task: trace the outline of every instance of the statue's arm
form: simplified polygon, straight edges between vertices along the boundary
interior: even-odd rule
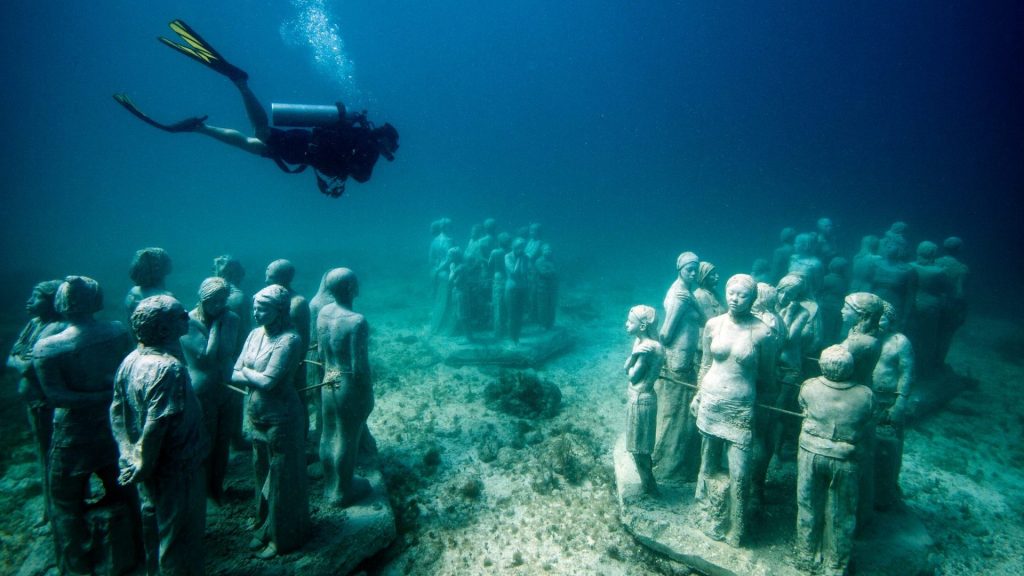
[[[55,407],[66,408],[75,408],[86,407],[99,404],[109,404],[112,394],[110,390],[87,392],[73,391],[66,386],[60,359],[47,354],[45,349],[37,345],[34,351],[34,366],[41,386],[47,398]]]
[[[368,379],[370,375],[370,368],[368,351],[369,335],[369,326],[364,318],[360,318],[355,328],[355,332],[352,339],[352,346],[353,370],[356,376],[364,375]]]
[[[273,350],[267,365],[263,371],[259,371],[243,366],[240,372],[244,379],[244,383],[255,389],[266,391],[274,389],[290,372],[292,367],[297,360],[301,343],[296,334],[292,335]]]

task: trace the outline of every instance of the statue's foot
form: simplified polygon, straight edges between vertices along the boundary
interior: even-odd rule
[[[265,548],[255,554],[255,557],[261,559],[266,560],[271,559],[277,556],[277,551],[276,546],[272,543],[268,543]]]
[[[339,497],[335,496],[329,499],[332,505],[343,508],[351,506],[355,504],[372,493],[372,487],[367,479],[354,476],[349,489]]]
[[[249,550],[256,552],[264,548],[267,544],[265,541],[258,537],[253,537],[248,544]]]

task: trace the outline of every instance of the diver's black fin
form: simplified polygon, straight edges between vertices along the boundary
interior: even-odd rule
[[[179,44],[162,36],[158,37],[159,41],[210,68],[234,81],[243,81],[248,79],[248,74],[239,68],[227,62],[222,55],[218,52],[196,32],[182,20],[170,21],[169,26],[187,45]]]
[[[174,133],[195,131],[206,120],[207,116],[189,118],[172,124],[165,124],[155,121],[143,112],[123,93],[113,94],[113,98],[121,105],[132,114],[144,122],[159,129]]]

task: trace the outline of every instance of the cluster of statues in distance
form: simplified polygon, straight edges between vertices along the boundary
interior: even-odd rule
[[[736,274],[726,281],[724,302],[719,299],[716,268],[689,251],[679,255],[676,264],[678,275],[665,296],[661,323],[653,306],[639,305],[629,311],[625,330],[636,338],[625,366],[628,376],[626,448],[636,465],[645,497],[658,498],[658,482],[695,483],[694,502],[705,534],[736,547],[743,546],[753,512],[762,505],[770,461],[797,461],[795,566],[838,575],[847,573],[855,528],[868,522],[873,511],[890,508],[901,499],[898,485],[909,396],[915,379],[942,371],[953,334],[963,322],[966,309],[964,287],[969,269],[960,260],[961,239],[952,236],[943,243],[944,254],[932,241],[921,241],[911,262],[905,224],[897,221],[882,237],[866,236],[852,262],[836,254],[831,221],[822,217],[815,232],[797,234],[787,227],[771,260],[756,260],[751,274]]]
[[[7,361],[21,376],[19,391],[27,406],[42,465],[46,516],[51,526],[58,566],[61,574],[122,573],[144,560],[149,574],[204,574],[204,537],[207,499],[221,503],[230,447],[251,450],[254,464],[256,501],[251,549],[261,559],[296,550],[306,540],[310,527],[306,442],[318,447],[323,467],[327,502],[343,509],[371,494],[370,482],[354,475],[357,456],[377,451],[365,423],[374,405],[368,357],[369,327],[364,317],[352,310],[359,286],[355,273],[343,267],[325,273],[318,292],[310,302],[290,289],[295,270],[288,260],[276,260],[266,268],[266,286],[249,299],[239,288],[245,269],[230,255],[215,258],[214,275],[200,282],[197,305],[189,312],[165,289],[164,278],[171,270],[171,260],[162,248],[148,248],[137,251],[129,273],[135,284],[125,299],[131,334],[121,323],[93,318],[104,307],[100,285],[85,275],[36,284],[26,307],[32,319],[19,336]],[[106,509],[106,534],[98,536],[90,512]],[[103,482],[101,494],[89,488],[92,476]]]
[[[498,231],[495,220],[491,218],[473,226],[465,249],[455,245],[451,235],[451,219],[441,218],[431,224],[433,237],[429,251],[429,264],[432,274],[431,332],[438,335],[495,340],[507,339],[519,343],[524,321],[533,322],[547,331],[554,326],[558,299],[558,277],[550,246],[543,238],[541,224],[534,223],[517,231],[515,235]]]

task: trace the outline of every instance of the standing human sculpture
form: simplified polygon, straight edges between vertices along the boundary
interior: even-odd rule
[[[799,439],[797,483],[797,502],[798,510],[795,541],[799,563],[816,573],[823,567],[825,574],[840,576],[847,574],[857,520],[861,462],[871,457],[867,442],[872,422],[873,401],[871,388],[849,380],[853,370],[853,356],[844,348],[835,344],[822,351],[819,363],[823,375],[805,381],[800,389],[799,402],[804,414]]]
[[[62,573],[90,573],[95,569],[89,530],[86,521],[86,501],[90,493],[90,477],[94,474],[102,481],[106,502],[127,506],[132,511],[137,509],[135,494],[118,483],[118,448],[111,430],[109,409],[113,394],[114,375],[121,361],[132,350],[132,339],[121,322],[98,321],[93,316],[103,308],[103,297],[98,283],[88,277],[68,276],[55,294],[55,310],[66,318],[69,326],[62,332],[39,340],[33,349],[34,364],[42,389],[55,408],[49,461],[53,535],[57,551],[57,564]],[[137,512],[132,512],[130,523],[138,524]]]
[[[895,329],[896,311],[888,302],[883,302],[883,311],[879,321],[878,333],[881,340],[880,353],[872,374],[872,385],[875,401],[874,505],[876,509],[889,509],[900,501],[899,477],[902,464],[905,423],[911,391],[915,376],[915,352],[910,340]]]
[[[626,451],[631,454],[640,478],[642,491],[649,495],[657,495],[659,491],[653,471],[652,453],[655,445],[657,410],[657,396],[654,389],[655,383],[659,379],[665,356],[663,347],[657,338],[657,319],[655,310],[651,306],[638,305],[629,310],[625,327],[627,334],[635,337],[631,353],[624,366],[628,379],[626,415]]]
[[[774,403],[776,407],[792,411],[797,408],[796,402],[804,372],[803,368],[806,351],[807,333],[812,329],[810,314],[802,304],[805,296],[806,284],[803,276],[796,274],[787,274],[778,282],[777,291],[779,300],[777,312],[782,320],[785,331],[782,347],[778,349],[777,368],[778,393]],[[798,424],[790,419],[777,419],[778,426],[773,432],[775,453],[787,460],[792,461],[796,455],[796,443],[799,432]]]
[[[319,456],[324,468],[326,498],[335,506],[348,507],[371,493],[371,486],[365,478],[355,476],[356,461],[363,431],[374,404],[368,349],[369,345],[369,325],[363,316],[353,311],[353,302],[359,293],[358,281],[354,273],[346,268],[337,268],[330,271],[326,278],[326,286],[334,298],[334,302],[325,306],[317,317],[318,348],[324,371],[324,378],[321,389],[324,420]]]
[[[188,370],[180,358],[179,339],[189,331],[190,317],[179,302],[170,296],[160,295],[141,300],[129,320],[139,344],[122,362],[115,376],[112,402],[109,408],[110,421],[120,454],[120,484],[138,485],[141,503],[142,531],[148,574],[171,574],[187,576],[204,574],[205,491],[202,463],[207,447],[202,420],[202,409],[190,383]]]
[[[29,423],[36,450],[41,477],[43,497],[43,513],[36,525],[45,525],[50,519],[50,492],[48,486],[48,462],[53,430],[54,407],[44,394],[34,367],[33,348],[40,339],[62,332],[67,326],[54,307],[56,293],[61,283],[60,279],[41,282],[35,286],[24,308],[31,318],[19,334],[7,359],[7,366],[18,374],[18,395],[25,404]]]
[[[880,259],[876,261],[872,272],[870,293],[874,294],[893,305],[897,312],[897,325],[902,328],[908,325],[908,320],[913,308],[917,281],[914,269],[904,261],[906,243],[894,237],[886,237],[880,244]]]
[[[258,326],[250,332],[233,371],[232,382],[252,390],[246,413],[251,426],[257,511],[257,529],[249,547],[261,558],[270,558],[299,548],[304,542],[309,526],[309,509],[305,455],[303,443],[301,405],[293,383],[293,374],[304,354],[300,338],[290,325],[291,294],[281,286],[271,285],[261,290],[253,297],[253,317]]]
[[[850,292],[849,281],[847,277],[848,262],[845,258],[837,256],[829,260],[828,271],[823,280],[823,285],[816,298],[819,306],[819,313],[821,333],[821,345],[828,346],[836,343],[842,339],[841,331],[842,325],[841,309],[844,297]]]
[[[503,338],[507,329],[507,309],[504,295],[506,279],[505,264],[505,257],[511,247],[511,238],[508,233],[503,232],[498,235],[496,245],[491,251],[487,265],[488,275],[491,281],[491,295],[490,299],[491,309],[491,325],[493,336],[497,339]]]
[[[883,309],[883,300],[874,294],[860,292],[848,295],[845,299],[842,314],[846,337],[840,345],[851,353],[854,363],[853,371],[849,379],[853,382],[872,388],[873,374],[881,353],[882,348],[878,328]],[[873,516],[874,500],[874,458],[866,458],[861,463],[858,508],[858,522],[862,525],[867,525]],[[874,442],[873,431],[869,431],[868,437],[864,439],[864,454],[874,454]]]
[[[659,401],[656,447],[653,455],[656,472],[661,479],[688,482],[695,479],[700,463],[700,441],[693,418],[688,409],[695,392],[688,386],[696,383],[696,366],[701,330],[705,326],[706,317],[693,293],[698,287],[699,258],[693,252],[683,252],[676,258],[677,277],[669,288],[663,301],[664,319],[659,331],[659,339],[665,349],[667,371],[671,378],[659,380],[655,385]]]
[[[919,374],[928,375],[942,368],[943,360],[940,356],[940,336],[942,328],[942,317],[952,290],[952,284],[944,268],[936,263],[939,248],[932,241],[922,241],[917,248],[917,259],[912,265],[916,279],[916,286],[909,323],[906,327],[908,337],[914,342],[915,356]]]
[[[951,290],[942,313],[939,333],[938,358],[940,365],[944,364],[954,335],[963,324],[966,318],[967,307],[966,288],[969,269],[960,259],[960,253],[964,242],[958,237],[952,236],[943,241],[944,255],[936,259],[936,263],[944,269],[949,279]]]
[[[289,260],[279,259],[270,263],[265,272],[265,284],[270,285],[280,285],[291,293],[291,299],[289,315],[292,325],[302,342],[302,350],[308,350],[311,338],[311,316],[309,304],[305,297],[293,290],[292,284],[295,274],[295,267]],[[309,399],[306,393],[300,391],[300,399],[302,406],[304,437],[309,435],[310,417]],[[306,387],[307,375],[307,366],[305,362],[301,362],[295,372],[293,383],[297,391]]]
[[[156,295],[173,295],[165,287],[165,278],[172,272],[172,260],[164,249],[156,247],[152,247],[138,250],[135,254],[129,270],[129,275],[134,284],[125,298],[125,307],[129,317],[139,302],[145,298]]]
[[[536,280],[535,320],[543,329],[548,330],[552,329],[555,323],[558,301],[559,282],[558,273],[552,257],[552,247],[545,242],[541,247],[540,254],[536,259],[534,265]]]
[[[696,425],[702,436],[701,463],[694,497],[700,503],[704,516],[704,530],[712,538],[725,541],[732,546],[740,546],[746,535],[749,516],[756,420],[755,408],[759,397],[774,389],[775,339],[768,327],[750,312],[757,293],[756,283],[749,275],[739,274],[730,278],[726,285],[726,301],[728,312],[708,321],[703,335],[704,351],[698,382],[698,390],[689,408],[696,417]],[[724,455],[727,461],[727,479],[723,479],[722,460]]]
[[[504,257],[505,273],[505,285],[504,292],[505,310],[507,317],[507,334],[514,344],[519,342],[527,304],[528,278],[530,264],[525,252],[526,241],[522,238],[516,238],[512,243],[510,250]]]
[[[797,235],[796,230],[791,227],[785,227],[780,232],[779,238],[780,243],[774,250],[772,254],[771,269],[771,282],[774,283],[780,279],[788,272],[790,260],[794,252],[794,242]]]
[[[192,388],[202,408],[202,419],[210,445],[205,468],[207,496],[216,503],[222,503],[232,435],[240,425],[233,401],[238,393],[228,388],[236,358],[235,349],[240,322],[236,314],[226,307],[231,288],[223,278],[211,277],[202,282],[198,291],[199,302],[189,314],[188,332],[180,338],[181,349],[187,366]]]
[[[880,246],[880,241],[878,237],[873,235],[867,235],[862,238],[859,251],[853,258],[851,273],[851,284],[849,290],[851,292],[869,291],[873,280],[873,275],[876,264],[881,258],[878,254]]]

